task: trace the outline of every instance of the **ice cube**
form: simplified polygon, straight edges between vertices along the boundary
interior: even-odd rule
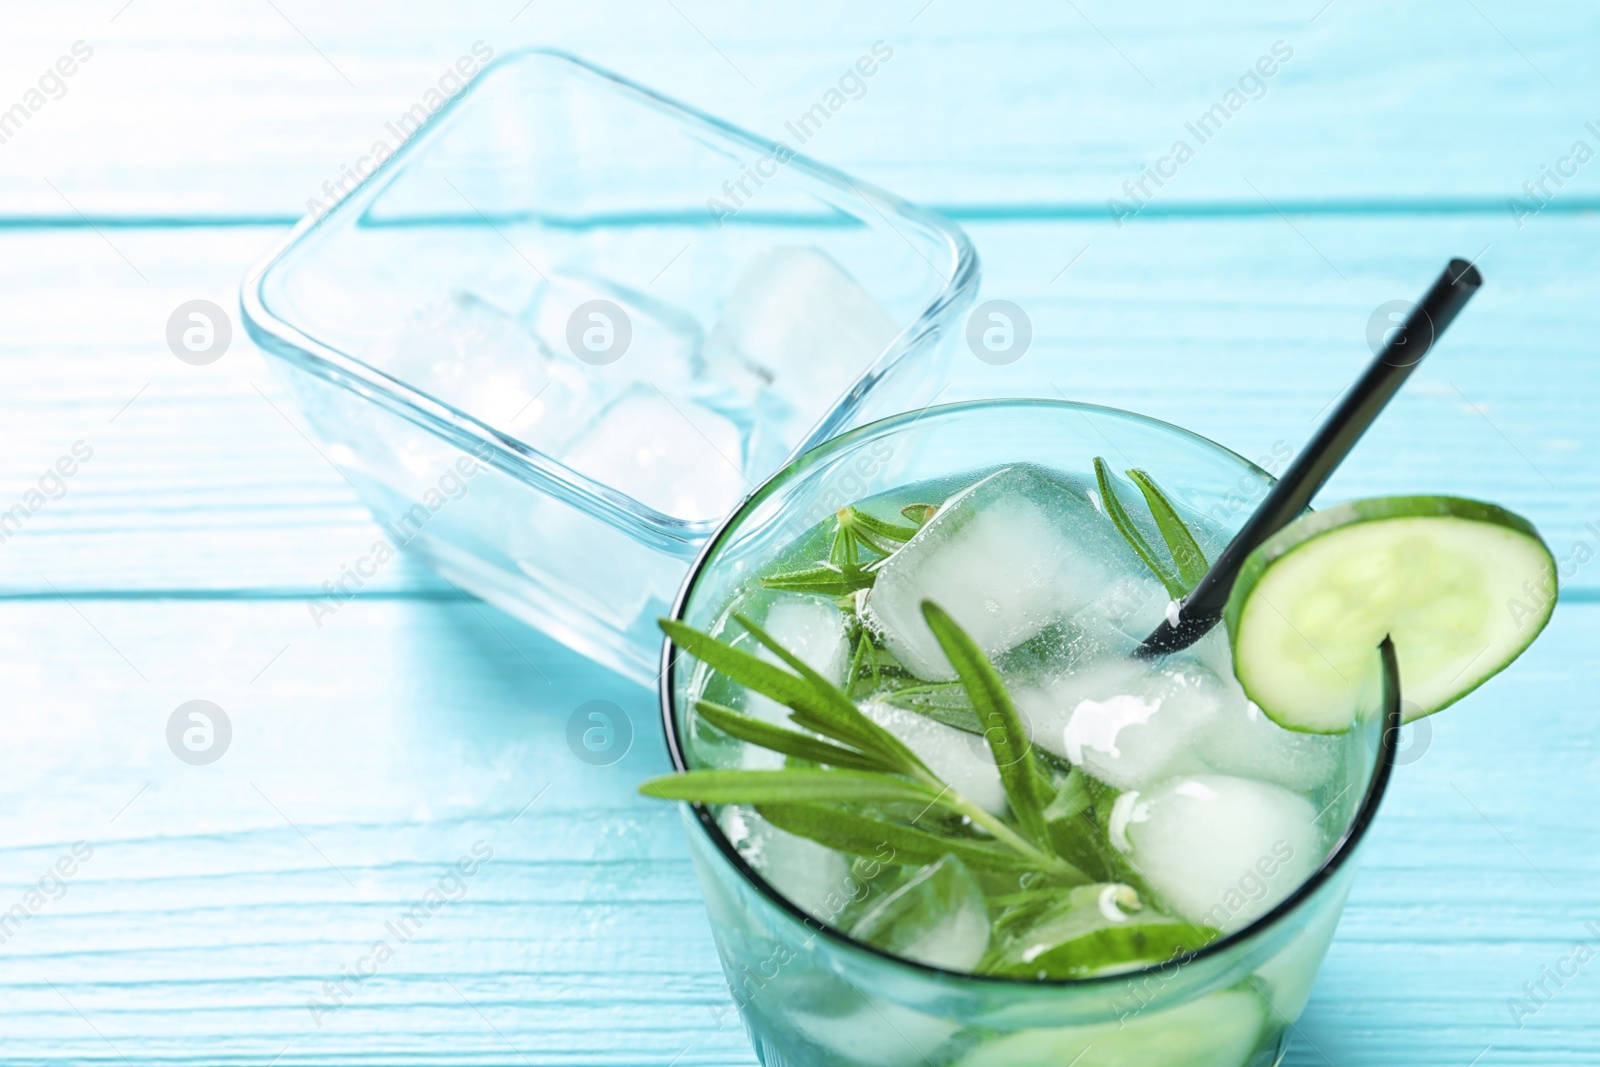
[[[1116,576],[1140,564],[1109,522],[1095,510],[1082,491],[1031,467],[1013,466],[996,471],[949,499],[917,534],[884,563],[865,602],[863,619],[881,634],[890,651],[917,676],[931,680],[952,680],[956,675],[921,616],[921,602],[926,598],[942,606],[991,658],[1035,636],[1052,624],[1074,615],[1105,592]]]
[[[704,334],[699,322],[692,314],[641,293],[601,279],[569,274],[553,274],[540,284],[522,313],[522,322],[562,364],[574,368],[598,385],[597,394],[614,393],[633,381],[652,381],[678,389],[698,375]]]
[[[1242,699],[1228,702],[1198,738],[1198,754],[1209,766],[1221,772],[1275,784],[1302,793],[1313,793],[1337,774],[1340,765],[1341,737],[1304,733],[1283,729],[1265,715],[1256,704]]]
[[[1225,627],[1219,623],[1178,656],[1190,660],[1208,668],[1227,684],[1236,687],[1238,683],[1233,670],[1231,645]]]
[[[876,360],[897,334],[896,324],[875,300],[837,261],[815,247],[774,247],[757,254],[735,283],[707,340],[706,355],[714,374],[754,390],[773,383],[790,398],[800,398],[804,416],[811,420],[836,399]]]
[[[1070,620],[1082,634],[1096,640],[1107,650],[1122,654],[1128,654],[1166,618],[1172,599],[1166,587],[1141,563],[1141,570],[1118,575]]]
[[[1110,649],[1128,653],[1155,629],[1173,608],[1171,593],[1142,560],[1135,563],[1072,620],[1081,629],[1101,639]],[[1108,478],[1125,512],[1159,562],[1170,571],[1175,568],[1170,549],[1140,490],[1127,478],[1111,473]],[[1215,560],[1230,538],[1216,522],[1195,512],[1176,496],[1167,497],[1195,539],[1205,561]],[[1097,481],[1086,493],[1103,515],[1107,509]]]
[[[831,682],[841,684],[848,667],[849,651],[844,616],[832,602],[821,597],[787,595],[772,604],[761,626],[775,641]],[[747,695],[744,713],[775,725],[795,729],[789,718],[789,709],[765,695],[751,691]],[[783,766],[785,758],[781,753],[747,744],[742,751],[742,765],[747,769],[775,769]],[[764,646],[759,646],[756,655],[770,663],[780,663],[779,658]]]
[[[1119,656],[1058,678],[1048,686],[1016,689],[1012,698],[1031,724],[1037,744],[1117,789],[1140,789],[1176,775],[1207,769],[1193,750],[1196,737],[1219,712],[1227,690],[1211,671],[1192,663],[1172,662],[1156,665]]]
[[[826,1015],[803,1010],[785,1010],[782,1015],[805,1039],[830,1054],[827,1063],[859,1064],[865,1067],[921,1067],[934,1062],[935,1051],[962,1026],[957,1022],[925,1013],[878,997],[866,997],[860,1006],[843,1014]]]
[[[1340,768],[1341,737],[1291,731],[1278,726],[1247,698],[1232,672],[1231,652],[1225,630],[1219,626],[1194,646],[1189,653],[1196,660],[1213,665],[1229,692],[1219,711],[1196,738],[1197,753],[1215,771],[1280,785],[1300,793],[1311,793],[1334,777]]]
[[[1323,850],[1316,809],[1304,798],[1281,787],[1232,776],[1205,774],[1171,779],[1147,791],[1122,793],[1113,808],[1110,836],[1169,908],[1182,918],[1229,933],[1244,926],[1265,913],[1296,889],[1322,860]]]
[[[920,869],[912,878],[869,907],[850,928],[851,936],[898,956],[949,970],[968,971],[981,959],[988,946],[990,930],[987,906],[981,887],[962,861],[950,854]]]
[[[851,900],[860,896],[861,888],[851,875],[850,862],[845,856],[811,840],[777,829],[748,807],[727,806],[718,815],[718,824],[740,855],[783,896],[821,922],[832,923]]]
[[[860,705],[862,713],[895,735],[923,761],[933,773],[959,793],[995,815],[1003,814],[1006,808],[1006,794],[992,751],[982,737],[948,725],[912,710],[877,702],[867,702]]]
[[[650,384],[636,383],[617,395],[559,456],[568,466],[669,516],[685,520],[703,520],[722,516],[739,500],[748,486],[742,470],[742,444],[740,430],[724,416],[684,397],[673,398]]]
[[[368,363],[407,384],[546,451],[552,451],[572,436],[581,424],[588,395],[584,382],[571,367],[561,368],[539,342],[512,317],[470,293],[454,291],[418,309],[393,330],[374,339],[364,358]]]

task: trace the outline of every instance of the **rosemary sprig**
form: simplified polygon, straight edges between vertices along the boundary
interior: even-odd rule
[[[851,734],[866,739],[869,749],[881,753],[890,769],[930,785],[943,786],[918,756],[895,735],[866,716],[843,691],[831,683],[745,616],[736,614],[734,618],[766,648],[802,677],[820,697],[825,714],[819,715],[806,709],[792,709],[790,718],[798,725],[824,734],[842,729]]]
[[[1125,472],[1141,492],[1168,550],[1173,566],[1160,559],[1128,513],[1117,492],[1106,463],[1101,457],[1095,457],[1093,461],[1098,488],[1105,512],[1119,532],[1174,599],[1183,598],[1208,570],[1208,564],[1192,533],[1171,502],[1146,472],[1136,468]]]
[[[1145,471],[1135,468],[1125,473],[1138,486],[1167,545],[1183,583],[1185,593],[1194,588],[1207,571],[1208,563],[1193,535],[1170,501]]]
[[[712,726],[736,738],[769,750],[811,762],[839,768],[874,771],[885,769],[884,762],[857,751],[827,742],[814,736],[771,724],[709,701],[701,700],[694,705],[700,716]]]
[[[1166,959],[1191,953],[1219,935],[1141,905],[1142,882],[1104,836],[1105,799],[1082,773],[1037,752],[993,662],[953,619],[930,600],[922,603],[923,616],[957,675],[956,682],[929,682],[915,677],[883,649],[853,612],[883,564],[935,517],[940,505],[918,503],[900,508],[903,525],[851,505],[835,512],[826,557],[760,581],[770,591],[832,596],[848,618],[849,660],[841,689],[743,615],[732,616],[749,637],[728,641],[668,619],[660,624],[676,646],[735,684],[787,707],[789,725],[780,725],[710,700],[695,701],[695,712],[707,727],[789,758],[782,770],[694,770],[644,783],[645,795],[699,803],[750,805],[772,826],[848,855],[881,858],[887,845],[894,864],[927,867],[952,857],[977,873],[994,923],[991,945],[976,971],[1020,977],[1082,977],[1125,963]],[[1125,473],[1142,495],[1150,517],[1132,517],[1103,459],[1093,460],[1104,513],[1174,599],[1185,595],[1208,569],[1204,554],[1176,508],[1148,474],[1135,468]],[[907,745],[856,706],[855,696],[904,707],[986,739],[1007,798],[1001,814],[983,808],[944,781]],[[1166,545],[1164,554],[1145,535],[1151,523]],[[1009,673],[1018,667],[1014,649],[999,661]]]
[[[882,694],[879,699],[892,706],[916,712],[947,725],[971,734],[982,735],[985,729],[960,681],[905,685]]]
[[[785,803],[759,805],[757,811],[775,826],[845,853],[872,857],[881,856],[884,844],[893,849],[897,863],[920,865],[936,862],[945,855],[955,855],[971,867],[999,871],[1026,871],[1035,869],[1031,859],[1016,851],[978,840],[935,833],[870,815],[851,812],[832,806]]]
[[[1025,747],[1026,737],[994,670],[973,642],[933,605],[927,604],[942,634],[982,693],[973,703],[989,712],[986,721],[1003,735],[991,737],[1013,807],[1012,818],[1002,818],[981,807],[935,775],[899,738],[864,715],[847,695],[744,616],[733,616],[754,639],[780,660],[782,667],[678,621],[661,619],[661,627],[678,647],[732,680],[788,707],[795,730],[774,726],[705,701],[696,706],[708,723],[746,741],[823,765],[772,770],[696,770],[652,780],[640,788],[645,795],[713,804],[730,803],[793,808],[778,813],[796,832],[849,852],[842,843],[859,839],[868,819],[941,839],[949,852],[997,864],[1039,871],[1065,885],[1087,882],[1089,876],[1050,848],[1043,812],[1051,798],[1042,795],[1049,785]],[[956,817],[952,830],[909,827],[893,811],[896,804],[909,804],[917,813],[936,808]],[[933,844],[914,834],[902,838],[920,856]],[[1009,858],[1001,864],[992,851],[1004,852]],[[879,833],[874,849],[887,839]],[[972,837],[968,826],[986,837]],[[1011,724],[1003,724],[1008,707]]]
[[[997,671],[978,646],[943,609],[926,599],[921,605],[923,617],[951,663],[970,698],[1001,777],[1012,813],[1022,831],[1035,843],[1048,848],[1050,838],[1044,812],[1056,793],[1038,764],[1031,741]]]
[[[873,571],[853,563],[835,564],[831,561],[817,566],[761,578],[762,587],[783,591],[837,597],[853,594],[858,590],[871,587],[876,579]]]
[[[920,526],[906,526],[880,519],[854,506],[839,508],[834,517],[835,528],[826,561],[813,566],[761,578],[762,586],[775,590],[831,596],[843,596],[871,586],[875,579],[875,568],[901,545],[916,534]],[[875,552],[877,558],[862,562],[862,548]],[[933,505],[916,505],[927,509],[930,516]]]
[[[921,805],[945,804],[938,791],[928,784],[890,773],[799,768],[770,771],[726,769],[700,770],[653,779],[640,787],[640,793],[657,798],[712,803],[769,804],[800,803],[903,802]]]
[[[837,518],[841,531],[847,531],[858,540],[884,555],[890,555],[895,549],[889,545],[897,546],[906,542],[918,532],[919,526],[904,526],[879,519],[853,506],[841,509]]]
[[[1120,882],[1079,886],[1066,892],[1051,889],[1025,891],[990,903],[1001,903],[1007,910],[994,922],[994,937],[987,953],[976,969],[981,973],[1021,977],[1069,978],[1091,976],[1109,961],[1120,963],[1165,960],[1190,954],[1219,937],[1218,931],[1145,911],[1136,891]]]
[[[1100,496],[1105,512],[1119,532],[1175,600],[1187,592],[1178,576],[1157,559],[1151,547],[1126,511],[1117,493],[1105,460],[1096,456],[1093,462]]]

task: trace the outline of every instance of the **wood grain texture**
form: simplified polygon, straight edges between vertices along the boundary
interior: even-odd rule
[[[1515,5],[1504,0],[1395,6],[1372,0],[1235,5],[1206,11],[1175,2],[987,5],[919,0],[866,5],[837,2],[749,10],[728,0],[688,0],[672,5],[616,0],[580,5],[501,0],[359,8],[293,0],[219,10],[198,0],[121,5],[105,0],[81,0],[8,12],[4,54],[12,99],[80,38],[96,55],[0,154],[1,215],[73,216],[45,176],[88,215],[299,215],[323,184],[385,134],[383,124],[416,102],[479,39],[501,54],[524,46],[562,47],[770,137],[813,104],[876,39],[895,49],[895,57],[804,150],[922,202],[951,205],[1072,208],[1108,225],[1104,202],[1185,137],[1197,153],[1156,197],[1156,207],[1223,205],[1261,213],[1261,195],[1288,203],[1505,213],[1505,201],[1565,153],[1600,113],[1587,43],[1600,17],[1586,4]],[[1281,40],[1295,54],[1205,145],[1184,131]],[[1600,193],[1591,167],[1558,193],[1555,211],[1594,206]]]
[[[358,602],[310,639],[295,604],[150,602],[9,605],[2,609],[16,688],[0,780],[0,897],[9,907],[77,839],[94,849],[62,895],[0,946],[0,1045],[5,1063],[98,1061],[118,1054],[138,1062],[346,1062],[641,1063],[694,1043],[683,1063],[748,1063],[743,1032],[720,1010],[725,994],[673,810],[633,796],[632,784],[666,766],[651,698],[485,608],[417,602]],[[219,763],[195,768],[174,760],[163,735],[170,707],[197,696],[217,702],[231,719],[234,740]],[[568,714],[585,701],[609,700],[633,723],[634,739],[621,763],[591,767],[567,747]],[[444,883],[449,902],[403,943],[390,929],[473,850],[493,852],[474,875]],[[396,952],[336,1010],[318,1017],[307,1002],[336,1003],[322,983],[339,980],[383,938]]]
[[[1300,441],[1365,361],[1369,317],[1386,300],[1415,298],[1453,252],[1478,252],[1489,283],[1324,493],[1324,500],[1426,489],[1497,500],[1534,520],[1562,557],[1581,539],[1600,549],[1600,474],[1592,460],[1600,448],[1600,379],[1591,368],[1600,312],[1581,280],[1600,270],[1600,223],[1588,217],[1555,217],[1508,236],[1471,218],[1303,220],[1310,246],[1280,219],[1156,220],[1101,241],[1087,224],[1061,220],[969,223],[986,265],[983,295],[1016,301],[1033,320],[1034,344],[1014,365],[990,366],[959,347],[941,402],[984,396],[1060,396],[1139,411],[1194,429],[1253,459]],[[0,359],[9,386],[0,396],[0,501],[16,500],[77,440],[96,449],[61,499],[44,506],[0,552],[0,591],[15,593],[224,590],[304,596],[372,545],[372,527],[353,490],[297,428],[299,415],[259,353],[239,333],[225,358],[205,368],[179,363],[165,347],[165,320],[180,302],[202,296],[232,310],[237,280],[279,231],[252,227],[111,230],[112,248],[88,230],[0,233],[0,290],[8,319]],[[450,589],[403,561],[384,568],[369,592]],[[1570,591],[1600,589],[1600,571],[1593,562],[1563,576]]]
[[[284,1063],[668,1063],[747,1064],[751,1057],[731,1016],[674,813],[632,795],[632,783],[665,767],[652,699],[487,609],[405,601],[359,601],[310,639],[293,604],[136,601],[3,605],[11,695],[7,744],[0,754],[0,901],[11,903],[76,840],[94,848],[65,892],[0,947],[0,1039],[7,1064],[103,1062],[121,1053],[133,1062]],[[1584,971],[1518,1029],[1507,1004],[1583,936],[1600,867],[1600,830],[1585,816],[1600,786],[1590,704],[1578,697],[1600,682],[1590,650],[1600,635],[1600,605],[1563,605],[1548,634],[1517,667],[1417,734],[1364,854],[1363,871],[1289,1063],[1465,1063],[1492,1044],[1500,1062],[1593,1063],[1594,976]],[[494,856],[320,1028],[306,1004],[366,953],[478,841]],[[234,726],[231,748],[209,768],[173,760],[162,733],[173,706],[198,696],[223,706]],[[611,700],[633,724],[634,742],[621,762],[600,768],[577,760],[565,742],[568,716],[586,700]]]
[[[564,47],[772,137],[877,38],[896,56],[805,150],[962,219],[985,260],[984,296],[1021,304],[1036,334],[1023,360],[996,368],[959,352],[944,398],[1055,394],[1142,411],[1193,428],[1251,457],[1300,439],[1366,358],[1365,330],[1377,304],[1417,296],[1449,255],[1477,257],[1490,282],[1326,493],[1327,498],[1427,489],[1493,498],[1530,516],[1562,556],[1580,538],[1600,547],[1594,347],[1599,163],[1589,163],[1519,228],[1505,204],[1600,122],[1592,6],[1473,4],[1138,5],[815,4],[756,12],[721,1],[348,6],[76,0],[4,11],[0,111],[81,38],[96,54],[0,151],[0,511],[81,440],[95,455],[0,551],[0,666],[8,683],[0,733],[0,912],[80,839],[94,848],[61,895],[0,945],[0,1062],[10,1064],[752,1064],[725,991],[674,814],[634,797],[633,784],[665,767],[652,698],[400,559],[319,630],[301,600],[373,541],[374,525],[352,490],[307,441],[271,371],[240,333],[220,363],[192,368],[171,358],[162,334],[173,307],[200,296],[233,310],[238,280],[295,216],[473,43]],[[1509,1006],[1600,919],[1595,730],[1600,564],[1575,570],[1549,632],[1516,667],[1413,735],[1288,1064],[1599,1064],[1600,975],[1592,962],[1518,1025]],[[1295,56],[1126,226],[1113,225],[1104,205],[1280,39]],[[318,1017],[307,1007],[480,841],[494,856],[338,1011]],[[164,741],[173,708],[197,697],[222,705],[235,728],[229,753],[208,768],[180,764]],[[635,732],[625,759],[586,765],[567,747],[568,718],[588,700],[612,701]]]

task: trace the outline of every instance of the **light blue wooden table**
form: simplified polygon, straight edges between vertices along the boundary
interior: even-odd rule
[[[722,2],[392,4],[359,13],[299,0],[217,6],[189,0],[79,0],[0,13],[0,110],[27,104],[0,144],[0,507],[20,500],[77,441],[93,453],[0,549],[0,911],[24,905],[0,943],[0,1063],[745,1065],[753,1061],[723,986],[673,813],[634,799],[633,784],[666,766],[651,697],[404,563],[316,631],[302,602],[375,536],[367,512],[292,426],[292,407],[242,335],[219,363],[193,368],[172,358],[162,332],[173,307],[199,297],[230,307],[243,270],[472,43],[563,46],[772,136],[878,39],[894,58],[809,147],[823,159],[958,217],[985,259],[985,294],[1023,305],[1037,333],[1029,355],[1004,369],[960,357],[947,397],[1059,394],[1143,411],[1191,427],[1252,457],[1299,440],[1365,358],[1369,316],[1383,301],[1416,296],[1450,254],[1478,259],[1489,284],[1324,497],[1429,489],[1493,498],[1534,518],[1563,559],[1580,540],[1599,552],[1600,161],[1575,162],[1576,141],[1600,151],[1600,13],[1581,4],[1302,2],[1211,10],[1175,3],[986,6],[963,0],[820,4],[782,13]],[[1573,563],[1550,632],[1517,666],[1417,735],[1370,841],[1363,873],[1288,1060],[1290,1064],[1600,1064],[1600,960],[1555,983],[1546,977],[1600,921],[1599,562]],[[564,741],[568,716],[591,698],[616,702],[637,733],[625,759],[599,768],[575,759]],[[233,723],[227,755],[208,767],[179,763],[164,739],[170,713],[191,698],[216,702]],[[1278,44],[1290,53],[1201,144],[1187,129]],[[432,890],[449,899],[380,965],[367,962],[375,942]],[[1106,207],[1147,165],[1170,175],[1119,228]],[[81,40],[93,54],[31,104],[28,90]],[[447,876],[477,849],[472,877]],[[1184,138],[1193,158],[1162,162]]]

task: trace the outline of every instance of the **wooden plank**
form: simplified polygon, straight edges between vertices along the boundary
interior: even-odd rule
[[[1544,977],[1579,944],[1598,940],[1583,924],[1598,920],[1589,891],[1597,874],[1594,822],[1583,815],[1595,793],[1595,744],[1585,698],[1600,676],[1581,646],[1598,615],[1594,604],[1560,606],[1551,627],[1526,659],[1429,723],[1429,737],[1409,727],[1408,752],[1363,855],[1363,869],[1306,1016],[1289,1064],[1385,1062],[1463,1063],[1596,1063],[1594,996],[1585,971],[1561,988]],[[1528,983],[1544,983],[1547,995],[1528,995]]]
[[[294,605],[278,603],[93,603],[72,608],[58,602],[0,608],[20,677],[0,778],[0,882],[8,907],[77,839],[93,849],[61,898],[28,920],[0,952],[0,1029],[8,1063],[87,1061],[122,1054],[137,1062],[312,1062],[501,1063],[526,1055],[547,1063],[644,1063],[689,1045],[683,1064],[750,1063],[741,1030],[719,1010],[726,997],[673,810],[633,796],[632,784],[666,766],[652,699],[501,616],[465,604],[363,602],[308,640]],[[164,731],[177,703],[200,696],[219,704],[232,721],[232,742],[218,763],[196,767],[173,758]],[[635,733],[625,759],[605,767],[581,762],[567,746],[567,718],[580,703],[610,700]],[[465,856],[482,868],[445,883],[450,902],[404,942],[389,930]],[[322,990],[387,937],[396,957],[342,999]]]
[[[8,508],[80,440],[94,454],[67,483],[66,493],[32,514],[23,531],[6,542],[1,563],[13,589],[124,589],[128,562],[142,560],[134,587],[149,589],[224,588],[248,590],[287,585],[313,590],[373,543],[374,524],[352,489],[290,421],[299,415],[238,323],[236,293],[245,270],[279,235],[272,229],[190,231],[136,230],[101,237],[86,231],[12,233],[5,237],[9,316],[17,327],[0,344],[5,376],[5,500]],[[221,361],[204,367],[179,362],[165,344],[166,320],[180,303],[207,298],[232,314],[233,342]],[[418,572],[401,560],[375,578],[372,592],[417,587]]]
[[[633,784],[665,767],[652,699],[500,616],[462,604],[360,601],[313,639],[302,639],[295,604],[128,601],[0,604],[9,700],[0,758],[0,904],[16,901],[75,840],[93,847],[60,898],[40,909],[0,950],[0,1032],[7,1064],[136,1063],[487,1063],[618,1064],[749,1064],[753,1059],[731,1015],[674,812],[632,794]],[[1566,604],[1526,659],[1416,735],[1368,846],[1352,901],[1289,1062],[1465,1064],[1491,1044],[1503,1063],[1597,1064],[1587,970],[1517,1028],[1506,1004],[1582,936],[1600,866],[1600,829],[1582,814],[1593,806],[1596,754],[1588,699],[1600,677],[1590,651],[1600,635],[1600,605]],[[494,853],[449,904],[318,1027],[308,1006],[480,840]],[[184,765],[168,750],[164,727],[178,702],[214,700],[232,719],[231,747],[211,766]],[[565,741],[569,715],[587,700],[613,701],[635,730],[628,755],[610,767],[580,762]]]
[[[1600,549],[1600,483],[1589,460],[1600,440],[1586,413],[1600,396],[1588,355],[1588,303],[1573,280],[1592,270],[1593,219],[1576,217],[1516,231],[1474,218],[1162,221],[1105,239],[1086,225],[973,227],[988,266],[983,295],[1014,298],[1034,319],[1038,351],[1005,368],[958,359],[958,377],[973,392],[1052,394],[1128,408],[1181,424],[1255,459],[1283,442],[1295,447],[1371,357],[1367,342],[1375,311],[1390,301],[1418,299],[1451,255],[1477,259],[1489,282],[1326,489],[1322,500],[1435,490],[1498,501],[1533,518],[1562,557],[1581,539]],[[1595,575],[1582,568],[1562,575],[1573,586],[1592,587]]]
[[[1471,218],[1301,220],[1302,239],[1281,219],[1157,220],[1103,241],[1087,222],[972,223],[986,271],[984,294],[1016,301],[1034,322],[1033,348],[1009,367],[979,362],[957,341],[950,386],[939,400],[1008,395],[1067,397],[1136,410],[1192,428],[1252,458],[1300,440],[1365,360],[1368,320],[1379,303],[1418,295],[1448,255],[1479,253],[1489,283],[1327,491],[1326,500],[1425,489],[1496,500],[1533,518],[1562,557],[1600,525],[1600,474],[1590,460],[1600,443],[1591,413],[1600,402],[1589,339],[1600,329],[1600,311],[1577,280],[1600,271],[1595,219],[1562,216],[1504,235]],[[0,498],[9,508],[77,440],[95,449],[94,458],[0,550],[0,590],[14,594],[143,590],[273,590],[275,595],[306,596],[371,546],[376,531],[353,491],[289,422],[298,416],[259,353],[240,334],[223,360],[202,368],[178,362],[164,344],[165,319],[182,301],[201,296],[231,309],[236,282],[275,233],[266,228],[110,231],[113,249],[92,232],[11,232],[0,237],[0,291],[7,292],[7,329],[0,341]],[[381,571],[367,591],[449,590],[402,561]],[[1572,590],[1600,588],[1600,571],[1585,565],[1563,576]]]
[[[0,554],[9,696],[0,778],[0,892],[14,902],[75,839],[95,842],[93,859],[0,953],[0,1043],[6,1063],[153,1062],[752,1063],[719,977],[674,816],[632,797],[632,784],[663,766],[650,698],[401,561],[320,631],[297,601],[370,543],[374,528],[353,493],[283,418],[294,413],[247,342],[210,369],[177,364],[161,340],[172,307],[200,295],[232,309],[237,279],[276,231],[126,228],[142,218],[288,219],[475,41],[564,46],[774,136],[876,38],[893,44],[896,59],[806,150],[905,194],[960,210],[986,257],[986,295],[1018,301],[1035,322],[1035,349],[1010,368],[958,356],[947,398],[1057,394],[1141,410],[1193,427],[1251,456],[1298,439],[1360,363],[1368,316],[1381,301],[1414,296],[1447,254],[1479,255],[1492,283],[1330,490],[1330,497],[1430,488],[1499,499],[1536,519],[1560,554],[1581,537],[1595,545],[1593,302],[1577,280],[1594,276],[1596,187],[1587,167],[1519,229],[1504,202],[1588,133],[1597,74],[1584,49],[1600,15],[1571,4],[1522,11],[1498,1],[1449,10],[1342,0],[1320,10],[1028,5],[1001,12],[939,0],[867,11],[841,3],[751,16],[723,5],[389,5],[381,16],[290,2],[253,9],[118,1],[7,12],[0,109],[80,37],[97,55],[0,153],[0,247],[0,453],[7,506],[79,439],[96,455]],[[1362,877],[1288,1063],[1598,1063],[1584,971],[1518,1025],[1509,1003],[1583,937],[1597,865],[1592,734],[1585,696],[1595,688],[1596,572],[1580,567],[1548,635],[1520,666],[1435,722],[1426,754],[1403,770],[1369,845]],[[1123,230],[1109,223],[1105,203],[1279,38],[1296,56]],[[395,960],[319,1028],[306,1005],[479,839],[496,856]],[[179,764],[162,736],[173,707],[199,696],[226,706],[238,732],[227,757],[209,768]],[[564,747],[567,716],[588,699],[613,700],[636,727],[635,747],[612,767],[583,764]]]
[[[1108,2],[1010,5],[1000,10],[939,0],[867,7],[837,2],[756,14],[725,0],[662,5],[493,2],[386,5],[381,13],[294,1],[218,9],[197,1],[127,6],[82,0],[10,12],[3,49],[8,107],[78,39],[96,54],[0,151],[0,215],[74,218],[73,206],[91,215],[291,216],[386,132],[383,124],[414,104],[478,40],[502,54],[530,44],[568,49],[770,137],[814,104],[876,39],[895,49],[894,59],[804,149],[907,196],[942,205],[1071,209],[1109,225],[1105,202],[1185,139],[1196,154],[1156,193],[1151,212],[1197,206],[1267,211],[1262,195],[1274,202],[1505,213],[1505,203],[1583,139],[1598,149],[1597,72],[1585,48],[1600,15],[1578,2],[1522,7],[1496,0],[1456,8],[1352,0],[1200,11],[1172,2],[1130,8]],[[1278,41],[1294,53],[1251,99],[1226,95]],[[1555,193],[1554,211],[1594,205],[1600,192],[1588,167]],[[1222,102],[1239,103],[1216,137],[1196,138],[1184,125]]]

